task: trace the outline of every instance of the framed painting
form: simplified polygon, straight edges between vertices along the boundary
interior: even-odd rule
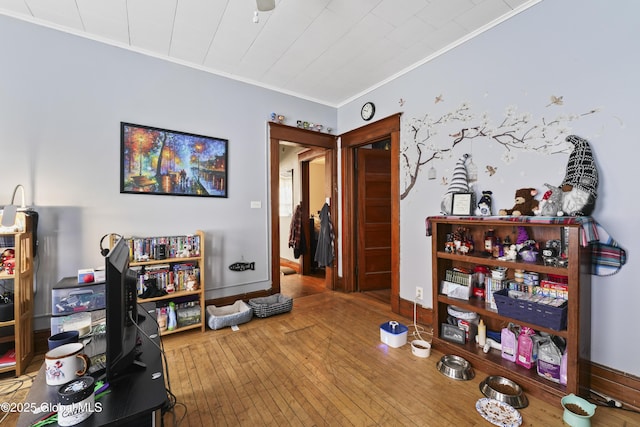
[[[212,197],[228,197],[227,174],[228,140],[224,139],[121,122],[121,143],[120,192],[162,195]]]

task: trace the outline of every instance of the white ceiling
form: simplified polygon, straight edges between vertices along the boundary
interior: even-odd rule
[[[0,0],[0,13],[114,45],[337,107],[400,75],[542,0],[277,0],[274,11],[259,13],[259,23],[253,23],[256,0]]]

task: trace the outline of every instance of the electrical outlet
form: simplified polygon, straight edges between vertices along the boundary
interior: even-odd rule
[[[416,287],[416,299],[421,300],[423,299],[423,288],[421,287]]]

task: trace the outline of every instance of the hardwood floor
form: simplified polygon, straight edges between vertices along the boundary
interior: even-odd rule
[[[490,425],[476,412],[475,405],[482,396],[478,384],[487,376],[478,370],[470,381],[454,381],[437,372],[436,364],[442,354],[434,350],[429,358],[423,359],[413,355],[408,344],[399,348],[391,348],[380,342],[379,326],[389,320],[399,320],[413,332],[412,319],[400,318],[391,312],[389,305],[364,294],[345,294],[326,290],[322,287],[296,290],[307,295],[294,297],[293,311],[263,319],[254,318],[236,331],[226,328],[221,330],[193,331],[165,336],[163,340],[171,391],[177,402],[172,412],[165,413],[163,425],[168,426],[452,426]],[[529,395],[529,406],[520,410],[524,426],[563,426],[561,402],[552,405]],[[640,414],[607,407],[598,407],[592,421],[592,426],[640,426]],[[39,354],[22,378],[22,389],[15,391],[15,379],[0,381],[1,401],[22,402],[30,385],[30,379],[42,365],[42,358]],[[0,420],[0,425],[15,425],[16,413]],[[424,332],[421,337],[431,340]]]
[[[324,272],[322,271],[312,275],[302,275],[297,273],[280,276],[280,280],[281,294],[294,298],[326,292],[325,283]]]
[[[345,294],[326,291],[296,298],[291,312],[264,319],[254,318],[235,332],[228,328],[222,330],[170,335],[163,340],[170,374],[172,391],[177,398],[175,417],[183,420],[180,426],[347,426],[412,426],[416,425],[445,426],[489,425],[476,411],[475,404],[482,396],[478,384],[487,376],[477,370],[474,380],[454,381],[437,372],[436,363],[442,355],[435,350],[426,360],[412,356],[409,344],[399,348],[391,348],[380,342],[379,325],[393,318],[411,326],[412,320],[397,318],[387,306],[361,294]],[[561,426],[563,410],[559,402],[554,406],[529,395],[529,406],[520,410],[525,426]],[[599,407],[592,419],[592,426],[623,426],[640,425],[640,415],[611,408]],[[171,414],[165,414],[165,423],[170,426]]]

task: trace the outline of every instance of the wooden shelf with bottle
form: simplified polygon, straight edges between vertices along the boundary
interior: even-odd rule
[[[19,211],[16,215],[15,227],[10,230],[4,229],[0,231],[0,237],[4,242],[11,241],[12,245],[1,245],[5,249],[11,247],[14,251],[15,265],[11,273],[5,268],[0,274],[4,289],[13,292],[13,319],[0,322],[0,347],[2,351],[1,356],[13,347],[15,354],[15,364],[6,366],[0,366],[0,373],[4,373],[14,371],[16,376],[23,375],[34,354],[33,321],[33,302],[34,298],[33,287],[33,247],[33,217],[29,212]]]
[[[146,310],[155,317],[155,308],[165,302],[189,300],[197,302],[200,313],[200,318],[199,322],[178,327],[172,330],[161,328],[160,335],[166,335],[199,328],[204,332],[206,324],[205,311],[205,274],[204,270],[205,249],[205,237],[203,231],[198,230],[193,234],[176,236],[138,237],[127,237],[130,249],[130,267],[134,268],[143,267],[158,267],[164,265],[169,266],[171,281],[175,290],[168,292],[164,295],[145,298],[138,297],[138,303],[142,304]],[[185,283],[173,270],[173,266],[185,266],[192,264],[197,271],[197,289],[191,290],[184,289]],[[156,250],[153,245],[160,244],[174,247],[170,249],[165,247],[162,253],[171,254],[178,253],[185,256],[172,256],[155,259]],[[146,249],[142,253],[141,245]]]
[[[456,354],[468,360],[471,364],[489,375],[502,375],[518,383],[525,392],[555,403],[563,396],[570,393],[585,395],[589,387],[585,361],[590,360],[590,257],[587,249],[581,245],[581,227],[586,218],[545,218],[463,217],[428,217],[432,244],[433,343],[433,347],[446,354]],[[534,319],[526,322],[501,314],[479,298],[459,299],[450,297],[442,293],[440,287],[447,270],[457,268],[471,270],[477,265],[507,268],[507,279],[513,279],[515,269],[537,273],[541,278],[564,276],[568,284],[567,319],[566,328],[558,330],[538,325]],[[539,376],[535,367],[528,369],[502,358],[501,353],[493,349],[486,353],[474,342],[459,344],[441,337],[441,325],[447,322],[449,305],[477,313],[486,325],[487,330],[500,331],[510,323],[529,327],[537,331],[561,337],[566,340],[567,368],[567,384],[563,385]],[[534,262],[498,259],[484,252],[483,243],[487,230],[492,229],[494,233],[502,238],[509,236],[511,241],[515,243],[520,227],[524,227],[530,239],[543,246],[549,240],[562,240],[567,266],[544,265],[540,257]],[[472,253],[462,254],[446,252],[447,237],[461,227],[467,230],[475,248]]]

